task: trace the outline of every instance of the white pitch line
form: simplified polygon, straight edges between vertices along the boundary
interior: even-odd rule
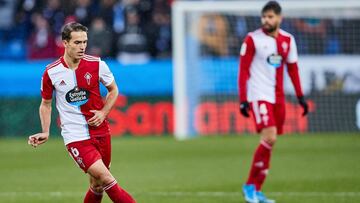
[[[0,197],[9,196],[30,196],[35,197],[37,196],[42,197],[46,196],[55,197],[69,197],[82,196],[86,193],[84,192],[48,192],[0,192]]]
[[[360,197],[360,192],[270,192],[269,191],[268,196],[288,196],[309,197],[321,197],[325,196],[338,197]],[[150,192],[138,193],[141,194],[147,194],[155,196],[197,196],[201,197],[203,196],[212,197],[233,196],[242,196],[242,192],[224,192],[219,191],[215,192]]]
[[[339,197],[356,197],[360,196],[360,192],[270,192],[269,195],[274,196],[295,196],[314,197],[320,197],[324,196]]]
[[[133,193],[131,194],[142,195],[157,196],[161,196],[172,197],[170,196],[182,197],[186,196],[191,197],[214,197],[237,196],[242,196],[242,192],[227,192],[223,191],[205,192],[207,191],[199,192],[183,192],[180,191],[176,192],[141,192]],[[270,196],[299,197],[356,197],[360,197],[360,192],[270,192],[266,194]],[[85,192],[0,192],[0,197],[14,197],[19,196],[40,197],[81,197],[85,195]]]

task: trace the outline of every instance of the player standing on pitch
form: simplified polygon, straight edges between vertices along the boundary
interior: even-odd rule
[[[304,117],[308,112],[308,106],[304,98],[300,82],[297,62],[298,58],[296,45],[294,37],[290,34],[280,29],[282,18],[280,5],[275,1],[270,1],[263,7],[261,20],[262,24],[262,28],[248,34],[242,45],[240,53],[239,89],[240,101],[240,113],[246,117],[249,117],[249,111],[251,111],[255,120],[257,132],[261,134],[260,143],[255,152],[249,176],[246,183],[243,187],[243,191],[246,202],[251,203],[268,203],[276,201],[267,199],[261,191],[261,188],[268,173],[270,162],[271,152],[278,135],[283,134],[283,126],[285,118],[285,97],[283,88],[284,66],[286,64],[288,73],[294,86],[299,103],[302,107]]]
[[[96,57],[85,55],[85,51],[87,44],[87,27],[75,22],[64,25],[62,32],[62,38],[65,49],[64,56],[47,66],[42,78],[41,87],[42,100],[40,106],[39,111],[42,129],[42,133],[35,134],[29,137],[28,143],[34,147],[36,147],[48,141],[50,128],[52,95],[55,90],[56,104],[60,117],[62,133],[66,147],[69,153],[81,169],[90,176],[90,187],[84,199],[84,203],[101,203],[104,190],[114,203],[135,203],[135,200],[124,190],[119,186],[109,170],[111,158],[111,140],[108,122],[106,118],[117,98],[118,94],[118,89],[112,73],[105,62]],[[100,82],[105,85],[108,91],[105,103],[102,100],[99,89]]]

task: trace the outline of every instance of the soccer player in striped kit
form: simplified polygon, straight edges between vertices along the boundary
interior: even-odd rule
[[[84,172],[89,174],[90,180],[90,186],[84,198],[84,203],[101,203],[104,190],[111,200],[116,203],[135,203],[135,199],[118,185],[115,179],[110,172],[111,150],[111,138],[109,130],[109,125],[106,117],[113,106],[118,96],[118,88],[116,84],[112,73],[106,63],[99,58],[85,54],[85,50],[87,45],[87,28],[81,24],[73,22],[65,25],[62,31],[62,38],[65,49],[64,55],[60,58],[47,66],[42,78],[41,85],[41,91],[42,99],[39,111],[41,122],[42,132],[29,137],[28,143],[34,147],[44,144],[48,140],[50,127],[51,115],[51,107],[53,92],[55,92],[56,102],[56,106],[60,116],[61,126],[61,133],[68,151],[77,164]],[[103,102],[100,93],[100,83],[104,85],[108,91],[105,102]]]
[[[261,192],[261,188],[268,173],[270,166],[271,153],[278,135],[283,134],[283,127],[285,119],[285,98],[283,86],[284,68],[286,66],[289,75],[294,86],[299,103],[302,107],[304,117],[308,112],[308,106],[304,98],[299,77],[297,61],[298,57],[296,45],[294,37],[280,28],[281,20],[282,22],[281,7],[276,1],[270,1],[263,7],[261,20],[262,24],[262,28],[249,33],[246,37],[241,47],[240,54],[239,88],[240,104],[240,111],[243,116],[249,117],[250,110],[253,115],[258,133],[261,135],[260,143],[255,152],[248,179],[246,183],[243,187],[243,192],[246,202],[251,203],[266,203],[275,202],[274,200],[270,200]]]

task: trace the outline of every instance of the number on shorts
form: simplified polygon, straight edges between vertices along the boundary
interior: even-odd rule
[[[74,157],[78,157],[79,156],[79,152],[77,148],[71,147],[71,153],[72,153]]]
[[[264,103],[260,104],[259,110],[261,115],[262,114],[264,115],[268,114],[268,111],[265,103]]]
[[[268,114],[268,110],[267,109],[266,104],[262,103],[261,105],[260,103],[260,107],[259,109],[261,116],[263,123],[264,121],[265,126],[269,125],[268,124],[269,116],[266,114]]]

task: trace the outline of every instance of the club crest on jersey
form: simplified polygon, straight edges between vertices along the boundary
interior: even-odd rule
[[[88,103],[87,102],[89,98],[89,93],[86,89],[80,88],[76,86],[73,89],[66,93],[66,101],[70,104],[74,106],[80,106],[86,103]]]
[[[271,65],[276,68],[279,68],[281,65],[282,61],[282,57],[281,55],[273,54],[267,57],[267,62]]]
[[[86,72],[86,75],[85,73],[84,77],[86,80],[88,85],[90,85],[91,80],[92,76],[89,72]]]
[[[288,49],[288,47],[289,47],[287,42],[283,42],[282,45],[283,52],[286,53]]]

